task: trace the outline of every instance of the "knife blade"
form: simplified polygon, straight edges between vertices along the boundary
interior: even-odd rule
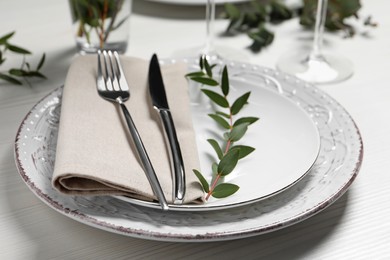
[[[179,142],[177,136],[173,120],[169,107],[166,95],[165,88],[159,63],[157,55],[155,53],[152,57],[150,62],[148,79],[149,83],[149,90],[154,109],[156,109],[159,113],[164,130],[166,139],[170,147],[170,156],[173,175],[173,189],[174,199],[173,197],[174,204],[183,204],[186,187],[185,184],[185,174],[184,165]]]

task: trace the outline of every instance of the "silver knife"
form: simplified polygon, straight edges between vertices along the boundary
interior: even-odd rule
[[[174,204],[183,204],[186,187],[185,184],[185,171],[181,151],[174,124],[168,104],[163,80],[158,59],[156,54],[154,54],[150,62],[149,71],[149,89],[154,109],[158,110],[165,132],[165,136],[169,142],[171,163],[174,172],[173,181]]]

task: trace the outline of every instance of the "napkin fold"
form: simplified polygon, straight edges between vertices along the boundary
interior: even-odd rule
[[[104,100],[98,95],[96,87],[97,65],[97,56],[93,55],[78,56],[72,63],[67,75],[63,92],[61,114],[58,137],[55,164],[52,182],[55,188],[63,193],[77,195],[124,195],[135,198],[151,201],[156,199],[139,159],[137,153],[121,111],[117,104]],[[125,103],[132,116],[146,148],[168,202],[172,202],[173,191],[172,176],[169,154],[169,147],[164,138],[164,134],[157,111],[153,109],[149,94],[147,81],[149,62],[140,59],[121,56],[121,61],[130,90],[130,99]],[[190,111],[190,106],[187,83],[184,76],[188,67],[184,64],[162,65],[162,70],[167,96],[182,152],[186,173],[186,189],[185,203],[202,202],[203,190],[191,169],[199,169],[199,163],[195,138]]]

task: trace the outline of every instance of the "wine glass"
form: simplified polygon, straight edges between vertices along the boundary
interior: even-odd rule
[[[214,63],[222,63],[222,60],[228,59],[241,61],[248,60],[249,58],[247,53],[243,51],[239,51],[236,49],[229,48],[228,46],[222,46],[218,45],[218,52],[214,44],[215,33],[214,32],[214,27],[216,16],[217,4],[217,0],[205,0],[205,8],[206,34],[205,41],[202,46],[198,46],[194,48],[181,50],[176,50],[173,56],[177,57],[200,56],[207,58],[208,61]]]
[[[220,59],[220,58],[215,49],[214,42],[214,31],[215,13],[216,5],[215,0],[207,0],[206,5],[206,40],[204,48],[201,51],[201,55],[206,57],[209,60],[214,61]]]
[[[296,76],[309,82],[319,84],[334,83],[342,81],[350,77],[353,73],[352,63],[344,57],[339,55],[328,53],[324,54],[322,51],[323,36],[326,17],[327,6],[328,0],[318,0],[313,45],[310,52],[291,52],[281,57],[277,64],[277,68],[282,71]]]

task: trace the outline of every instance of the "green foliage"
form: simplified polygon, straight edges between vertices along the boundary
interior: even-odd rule
[[[241,159],[245,157],[251,153],[255,150],[253,147],[241,145],[238,145],[231,147],[231,150],[238,150],[239,152],[239,159]]]
[[[239,141],[245,134],[248,128],[249,123],[244,123],[236,126],[232,127],[231,131],[226,135],[228,140],[228,141],[235,142]]]
[[[209,185],[205,178],[203,176],[198,170],[194,169],[193,170],[194,173],[200,181],[203,188],[205,192],[209,192]]]
[[[228,97],[230,88],[228,70],[226,66],[223,68],[220,81],[214,80],[212,69],[216,66],[209,64],[206,58],[201,57],[199,64],[201,70],[187,74],[186,77],[194,81],[202,84],[202,92],[213,102],[225,111],[218,110],[209,115],[223,131],[224,143],[221,145],[214,139],[207,140],[214,150],[219,161],[213,163],[211,167],[213,178],[209,185],[200,171],[194,170],[195,174],[201,183],[204,190],[207,193],[206,200],[211,196],[218,198],[223,198],[234,194],[239,188],[237,185],[229,183],[222,183],[221,178],[233,172],[239,160],[247,156],[255,150],[253,147],[242,145],[232,145],[237,141],[241,140],[247,131],[249,125],[257,121],[258,117],[243,117],[233,120],[233,117],[239,113],[248,102],[250,95],[250,91],[238,97],[231,106]],[[213,90],[205,88],[205,86],[213,88]]]
[[[254,52],[258,52],[273,42],[274,38],[274,34],[266,28],[266,23],[277,23],[292,18],[293,12],[285,6],[283,2],[279,0],[253,0],[246,5],[242,5],[239,9],[235,4],[229,3],[225,3],[225,17],[230,20],[230,22],[226,30],[226,35],[235,35],[241,33],[246,33],[253,41],[249,48]]]
[[[221,176],[225,176],[229,174],[233,171],[236,166],[239,159],[239,150],[235,149],[234,150],[230,150],[226,153],[224,155],[220,161],[218,165],[218,172]]]
[[[357,12],[361,7],[360,0],[328,0],[327,15],[326,19],[325,26],[328,30],[334,31],[339,30],[343,30],[347,35],[351,36],[355,34],[355,28],[345,22],[345,19],[352,16],[357,17]],[[300,24],[306,27],[310,28],[314,26],[315,22],[316,13],[317,5],[317,1],[311,0],[303,0],[304,3],[300,17]]]
[[[247,92],[236,100],[233,104],[231,108],[231,111],[233,115],[235,115],[242,109],[245,104],[247,104],[247,101],[250,95],[250,92]]]
[[[73,22],[78,22],[79,24],[77,35],[79,37],[85,37],[88,43],[90,43],[90,36],[91,32],[96,32],[99,38],[100,48],[103,48],[105,43],[109,37],[110,33],[120,27],[128,18],[128,16],[119,21],[117,21],[117,15],[122,8],[123,2],[124,0],[71,0],[69,1],[73,19]]]
[[[235,121],[236,122],[232,125],[235,126],[236,126],[240,124],[245,123],[251,124],[257,121],[259,119],[256,117],[243,117],[239,119]]]
[[[217,141],[213,139],[209,139],[207,140],[213,148],[217,155],[219,159],[222,159],[223,155],[224,155],[222,150],[219,145]]]
[[[216,198],[224,198],[234,194],[240,188],[237,185],[229,183],[221,183],[215,187],[212,193],[212,196]]]
[[[202,92],[208,96],[213,102],[222,107],[227,108],[229,107],[229,103],[224,96],[221,95],[216,92],[206,89],[202,89]]]
[[[40,71],[44,63],[45,59],[45,54],[43,54],[38,64],[35,69],[32,69],[30,63],[26,62],[25,55],[31,55],[32,53],[28,50],[22,47],[12,44],[10,40],[16,32],[12,32],[5,35],[0,38],[0,67],[5,63],[6,59],[5,55],[7,52],[11,52],[15,54],[22,55],[23,59],[21,66],[18,68],[12,68],[7,71],[0,71],[0,79],[16,85],[23,85],[22,79],[29,84],[28,78],[41,78],[45,79],[46,78]]]
[[[230,129],[230,126],[228,122],[222,117],[217,114],[209,114],[209,116],[222,126],[222,127],[226,129]]]
[[[225,8],[224,17],[230,21],[226,31],[226,35],[235,35],[241,33],[246,33],[253,41],[249,48],[254,52],[259,52],[264,48],[270,45],[274,39],[274,33],[267,29],[267,24],[276,24],[292,18],[298,15],[300,24],[305,27],[313,27],[315,23],[315,18],[318,0],[302,0],[302,6],[297,9],[293,9],[286,6],[282,0],[253,0],[246,4],[237,5],[232,3],[226,3]],[[357,13],[361,7],[360,0],[328,0],[327,15],[325,27],[330,31],[343,30],[348,37],[354,35],[355,31],[354,27],[346,23],[346,19],[350,17],[358,17]],[[363,25],[373,26],[377,25],[366,18]]]

